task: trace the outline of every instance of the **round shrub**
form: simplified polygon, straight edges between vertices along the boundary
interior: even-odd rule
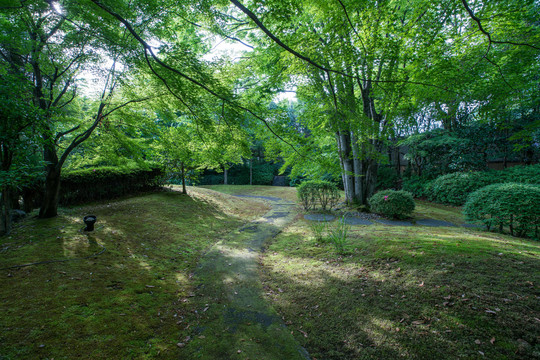
[[[413,212],[415,207],[415,203],[411,193],[404,191],[384,190],[373,195],[369,200],[369,204],[373,212],[383,215],[395,218],[405,218]]]
[[[333,208],[337,203],[339,199],[339,191],[337,187],[334,183],[327,181],[313,180],[311,181],[306,181],[300,184],[297,188],[297,195],[301,204],[306,211],[314,209],[319,205],[323,211]]]
[[[441,203],[459,206],[463,205],[466,201],[469,194],[472,192],[492,183],[497,182],[497,177],[490,172],[457,172],[438,177],[429,185],[428,192],[430,200]]]
[[[476,191],[470,195],[463,209],[463,213],[468,221],[484,224],[488,230],[492,228],[498,228],[501,232],[506,226],[512,235],[525,236],[533,236],[538,238],[538,227],[540,223],[540,186],[527,184],[513,183],[505,183],[503,184],[495,184],[484,187]]]

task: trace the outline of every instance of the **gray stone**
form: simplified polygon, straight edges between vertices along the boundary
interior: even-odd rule
[[[450,222],[441,220],[429,219],[421,219],[416,221],[416,225],[426,226],[435,227],[456,227],[456,225]]]
[[[375,220],[379,223],[386,225],[393,226],[413,226],[413,224],[411,222],[407,221],[396,220],[380,219]]]
[[[272,186],[287,186],[286,181],[287,176],[274,176],[272,184]]]
[[[281,201],[282,199],[276,197],[264,196],[246,195],[235,195],[233,196],[239,197],[250,198],[254,198],[266,200],[273,201]]]
[[[25,218],[27,214],[22,210],[16,209],[14,209],[10,211],[11,217],[11,221],[15,223]]]
[[[326,222],[331,221],[335,219],[335,216],[327,214],[306,214],[305,216],[304,214],[304,219],[311,221]]]
[[[348,216],[340,220],[340,222],[343,222],[348,225],[371,225],[373,224],[371,221],[354,216]]]

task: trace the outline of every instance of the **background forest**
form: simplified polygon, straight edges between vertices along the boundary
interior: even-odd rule
[[[85,201],[107,191],[120,195],[155,185],[156,180],[181,183],[271,184],[275,175],[284,174],[293,185],[309,178],[335,181],[344,189],[347,203],[364,207],[377,188],[404,188],[419,196],[429,196],[429,183],[441,175],[536,163],[540,156],[540,31],[539,2],[531,0],[463,1],[321,1],[317,0],[239,1],[206,0],[191,2],[165,1],[13,1],[2,1],[0,20],[0,160],[2,234],[10,231],[10,208],[23,206],[26,212],[38,207],[41,218],[55,217],[59,204]]]

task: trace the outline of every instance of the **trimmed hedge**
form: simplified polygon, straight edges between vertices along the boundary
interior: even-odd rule
[[[371,211],[379,214],[395,218],[404,218],[410,215],[415,210],[415,203],[412,194],[405,191],[384,190],[373,195],[368,201],[371,208]]]
[[[306,211],[314,209],[319,205],[323,211],[332,209],[337,203],[339,199],[339,191],[337,187],[334,183],[327,181],[313,180],[311,181],[306,181],[300,184],[297,188],[297,195],[301,204]]]
[[[468,194],[485,186],[498,183],[507,183],[512,182],[530,184],[540,184],[540,164],[528,165],[518,166],[496,171],[491,170],[482,172],[458,172],[440,176],[433,180],[425,177],[413,176],[403,179],[402,186],[403,190],[409,191],[416,197],[428,197],[430,200],[455,205],[462,205],[466,202]]]
[[[78,170],[67,172],[61,175],[60,202],[63,205],[69,205],[82,203],[86,202],[113,198],[141,191],[145,191],[155,189],[161,185],[161,178],[163,175],[163,170],[158,166],[154,165],[147,169],[143,168],[113,167],[111,166]]]
[[[428,192],[429,199],[436,202],[460,206],[466,202],[468,196],[471,192],[498,181],[496,174],[489,172],[457,172],[437,177],[430,185],[427,190]]]
[[[484,224],[488,230],[493,228],[497,228],[502,232],[505,227],[508,227],[512,235],[538,237],[538,228],[540,224],[540,186],[527,184],[512,183],[490,185],[476,191],[470,195],[464,207],[463,211],[468,221]]]
[[[540,184],[540,163],[535,165],[528,165],[516,166],[512,167],[502,170],[496,172],[499,179],[497,182],[509,182],[531,184]]]

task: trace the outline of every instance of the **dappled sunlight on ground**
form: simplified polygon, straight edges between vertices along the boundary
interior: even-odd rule
[[[267,295],[290,324],[291,329],[313,357],[330,359],[411,358],[474,358],[483,354],[488,358],[508,358],[529,359],[536,340],[533,329],[537,329],[539,316],[537,284],[540,280],[540,243],[509,236],[461,228],[449,228],[361,226],[351,228],[345,255],[336,254],[331,243],[317,243],[307,223],[302,219],[287,228],[274,240],[261,260],[263,267],[261,273],[265,284],[270,290]],[[532,346],[526,350],[520,344],[520,338]]]

